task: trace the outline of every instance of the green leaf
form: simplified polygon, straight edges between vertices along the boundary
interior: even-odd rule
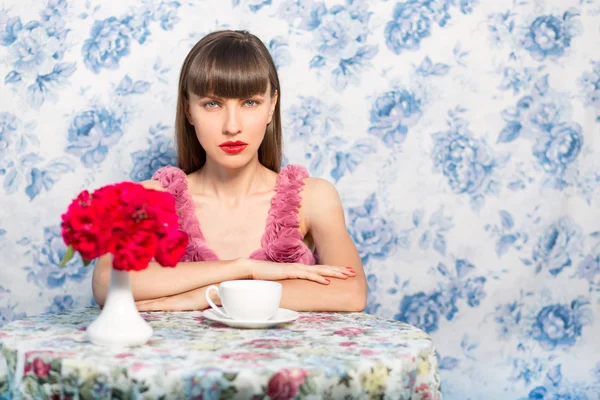
[[[62,268],[70,261],[74,254],[74,250],[72,246],[70,244],[67,248],[67,250],[59,266]]]
[[[93,260],[87,260],[83,259],[83,263],[86,268],[92,261]]]
[[[235,373],[225,372],[223,375],[223,376],[226,380],[230,381],[230,382],[235,380],[238,374],[239,373]]]
[[[238,392],[237,388],[233,386],[230,386],[221,392],[219,399],[222,400],[230,400],[232,399],[236,396]]]

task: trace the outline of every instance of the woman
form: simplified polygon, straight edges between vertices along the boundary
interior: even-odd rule
[[[195,45],[185,59],[181,70],[176,118],[177,167],[165,167],[156,172],[151,181],[141,182],[148,188],[168,191],[174,195],[182,229],[190,235],[187,252],[175,269],[164,268],[153,262],[141,273],[131,273],[132,289],[140,311],[160,310],[169,311],[204,309],[208,307],[204,294],[207,286],[233,279],[256,279],[281,281],[283,287],[281,307],[301,311],[361,311],[366,307],[367,284],[358,252],[347,231],[340,199],[334,187],[325,180],[309,177],[303,166],[289,165],[280,170],[282,155],[282,135],[280,109],[281,91],[274,63],[266,47],[256,36],[243,31],[219,31],[206,36]],[[102,306],[109,286],[111,255],[98,259],[93,276],[94,299]]]

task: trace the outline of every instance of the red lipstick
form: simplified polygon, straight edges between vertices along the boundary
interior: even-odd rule
[[[222,150],[229,154],[237,154],[243,151],[248,145],[247,143],[240,141],[226,141],[228,142],[221,143],[219,146]]]

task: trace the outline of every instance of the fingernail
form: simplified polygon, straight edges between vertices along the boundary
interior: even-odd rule
[[[330,283],[330,280],[329,279],[325,279],[326,282],[329,283]]]

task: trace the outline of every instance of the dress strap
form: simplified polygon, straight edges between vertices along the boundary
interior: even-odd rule
[[[153,180],[157,180],[161,185],[165,189],[174,196],[177,212],[179,212],[181,229],[189,234],[191,239],[197,239],[205,241],[195,214],[193,201],[188,191],[187,177],[184,171],[176,167],[170,166],[166,166],[156,171],[152,177]]]
[[[299,193],[304,185],[304,179],[310,176],[304,166],[289,164],[280,171],[278,178],[274,196],[271,200],[271,206],[264,235],[262,244],[263,248],[267,248],[280,238],[285,238],[288,240],[302,242],[303,238],[299,228],[300,223],[299,212],[302,198]]]

